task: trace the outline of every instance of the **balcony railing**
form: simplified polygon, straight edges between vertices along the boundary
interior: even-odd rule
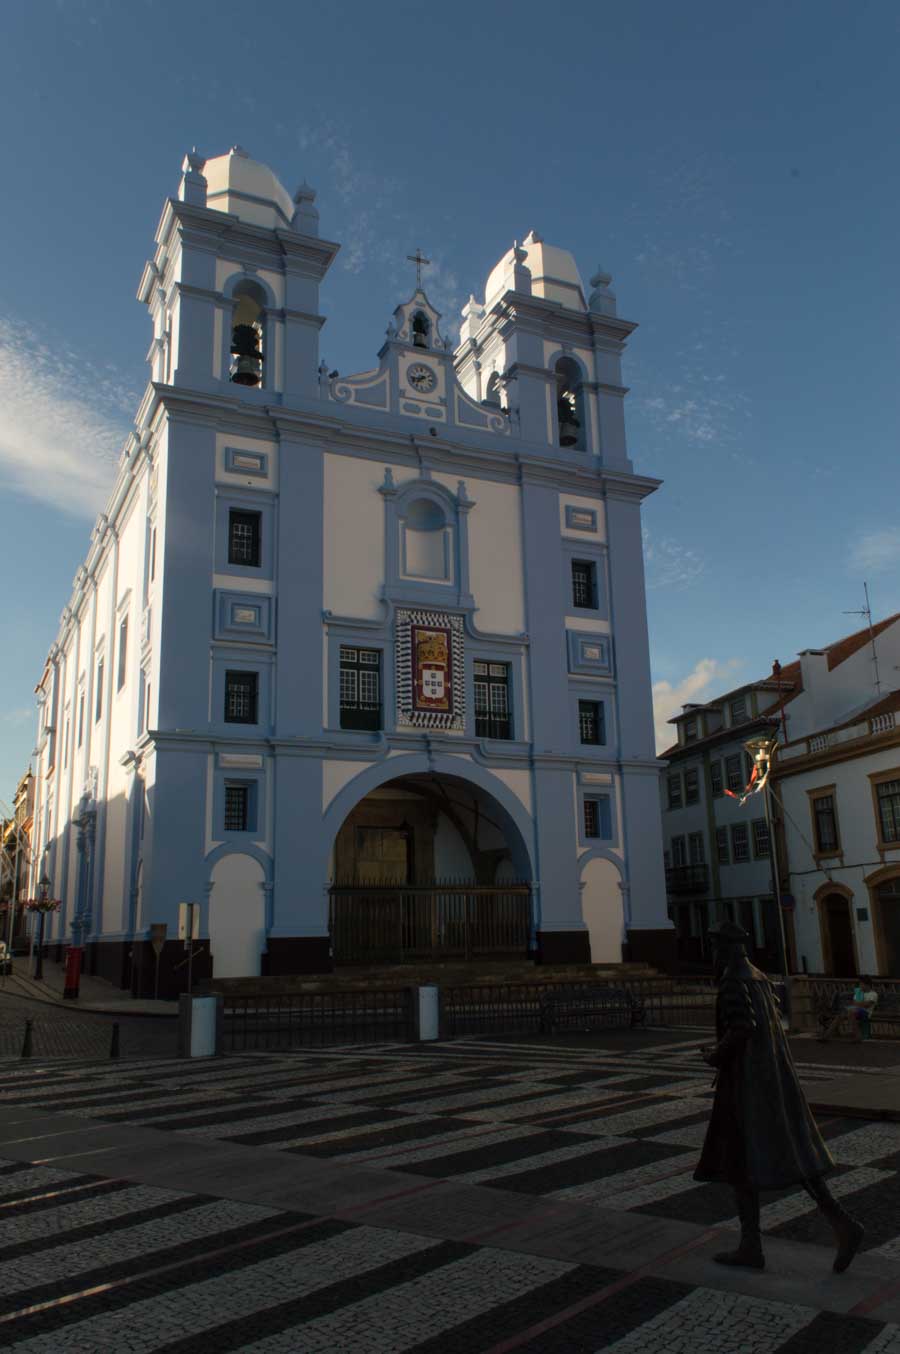
[[[666,866],[666,884],[667,892],[671,895],[694,895],[708,892],[709,886],[709,870],[707,864],[696,864],[680,866]]]
[[[502,716],[496,715],[492,716],[476,713],[475,720],[475,732],[477,738],[501,739],[508,740],[512,737],[511,720],[509,715]]]
[[[351,704],[340,704],[340,728],[345,729],[375,731],[382,729],[382,710],[380,702],[370,702],[358,701]]]

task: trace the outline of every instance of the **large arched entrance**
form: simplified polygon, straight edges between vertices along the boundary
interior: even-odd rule
[[[824,970],[829,976],[850,977],[857,975],[858,969],[851,911],[852,895],[838,888],[830,888],[820,892],[818,899]]]
[[[460,776],[418,770],[374,787],[348,811],[337,831],[332,848],[329,897],[329,928],[335,965],[527,956],[533,941],[530,856],[520,829],[508,809],[483,787]]]

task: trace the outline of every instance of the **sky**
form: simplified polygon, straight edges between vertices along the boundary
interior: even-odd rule
[[[425,286],[455,336],[459,309],[509,245],[530,230],[573,252],[586,281],[600,263],[612,276],[620,314],[639,323],[624,358],[629,446],[636,470],[664,481],[644,509],[651,657],[660,748],[669,741],[664,722],[685,701],[710,698],[859,627],[865,579],[876,619],[900,609],[900,515],[898,511],[898,117],[900,10],[893,0],[763,0],[751,7],[733,0],[570,0],[566,6],[481,0],[442,5],[208,0],[4,0],[0,69],[6,114],[0,149],[0,533],[6,577],[0,692],[0,799],[9,802],[34,745],[33,691],[146,380],[150,319],[134,296],[165,197],[176,192],[185,150],[216,156],[236,143],[274,169],[291,192],[304,177],[317,189],[322,233],[342,246],[322,293],[324,360],[346,373],[371,367],[394,306],[410,294],[415,276],[405,257],[419,245],[432,260]]]

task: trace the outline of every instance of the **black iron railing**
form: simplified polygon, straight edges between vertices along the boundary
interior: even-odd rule
[[[481,738],[508,740],[512,738],[512,730],[511,717],[507,715],[501,716],[476,713],[475,720],[475,731],[476,737]]]
[[[258,994],[226,995],[224,999],[223,1046],[225,1051],[235,1052],[412,1040],[415,1036],[413,988],[398,988],[271,995]]]
[[[367,702],[361,700],[347,703],[342,702],[340,708],[340,727],[343,729],[377,731],[382,728],[382,708],[380,702]]]
[[[666,884],[667,892],[672,895],[685,895],[706,893],[709,888],[709,870],[707,865],[701,864],[679,866],[666,866]]]
[[[531,931],[531,898],[528,884],[511,884],[493,887],[447,882],[426,887],[336,886],[330,890],[330,931],[335,964],[410,962],[422,959],[468,959],[478,957],[526,957]]]

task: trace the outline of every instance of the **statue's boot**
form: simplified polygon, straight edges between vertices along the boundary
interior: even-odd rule
[[[735,1194],[741,1227],[740,1243],[735,1251],[717,1254],[713,1258],[716,1263],[728,1266],[746,1267],[761,1270],[765,1268],[765,1259],[761,1244],[760,1221],[760,1207],[758,1191],[750,1189],[735,1189]]]
[[[807,1191],[815,1201],[833,1229],[837,1245],[837,1251],[833,1265],[833,1272],[842,1274],[849,1266],[859,1249],[865,1234],[865,1226],[851,1215],[836,1201],[825,1181],[819,1178],[806,1181],[805,1186]]]

